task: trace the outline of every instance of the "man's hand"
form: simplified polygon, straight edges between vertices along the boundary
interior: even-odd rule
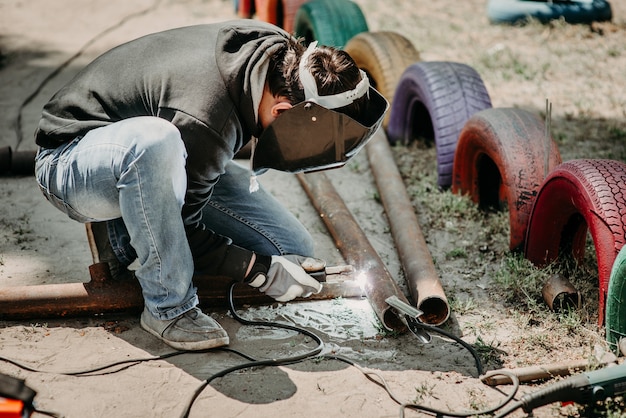
[[[325,266],[325,262],[318,259],[296,255],[287,255],[283,256],[272,256],[270,265],[266,273],[259,272],[247,283],[251,286],[256,288],[280,302],[284,302],[289,301],[297,297],[307,297],[314,293],[319,293],[322,288],[322,284],[309,275],[306,271],[316,271],[323,270]]]

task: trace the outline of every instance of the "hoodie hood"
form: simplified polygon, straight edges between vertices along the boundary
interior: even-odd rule
[[[284,40],[291,37],[288,33],[273,25],[263,22],[251,20],[245,20],[245,25],[240,20],[225,25],[218,34],[216,48],[217,62],[217,66],[227,88],[229,96],[241,111],[242,122],[256,138],[261,134],[261,128],[258,122],[258,109],[262,95],[270,60],[270,56],[284,46]]]

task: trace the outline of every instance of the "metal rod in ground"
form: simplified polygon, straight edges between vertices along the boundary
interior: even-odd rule
[[[356,276],[363,275],[364,291],[375,313],[382,323],[389,331],[406,331],[406,326],[385,301],[389,297],[394,295],[403,301],[408,302],[405,296],[386,268],[383,262],[374,249],[328,178],[324,173],[312,173],[310,174],[298,174],[297,177],[313,205],[318,212],[346,261],[354,267]]]
[[[384,206],[398,253],[406,278],[410,293],[417,306],[424,314],[419,318],[422,322],[433,325],[441,325],[449,318],[450,312],[449,305],[421,230],[419,226],[415,210],[409,198],[403,181],[394,159],[384,131],[379,130],[366,146],[370,167],[375,179],[380,197]]]
[[[587,359],[583,360],[573,360],[550,364],[536,365],[519,368],[491,370],[481,377],[482,381],[490,386],[494,386],[506,384],[511,384],[512,380],[509,376],[499,373],[503,371],[510,373],[516,376],[521,383],[553,378],[557,376],[568,376],[575,372],[587,370],[592,363]],[[600,359],[592,365],[599,366],[605,366],[616,363],[617,357],[609,353],[604,359]]]

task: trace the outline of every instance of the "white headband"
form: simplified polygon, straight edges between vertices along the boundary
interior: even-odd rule
[[[353,90],[331,95],[320,96],[317,89],[317,85],[313,76],[310,71],[306,69],[310,56],[317,46],[317,41],[313,41],[302,55],[299,65],[299,77],[304,89],[305,100],[313,102],[328,109],[335,109],[349,105],[369,92],[369,80],[366,74],[363,70],[359,70],[361,75],[361,80]]]

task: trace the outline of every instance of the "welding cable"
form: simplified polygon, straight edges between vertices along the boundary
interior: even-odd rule
[[[422,405],[413,403],[406,403],[401,401],[394,393],[385,379],[381,374],[364,368],[352,360],[338,355],[327,354],[319,357],[321,358],[340,361],[346,363],[360,371],[367,378],[374,383],[383,388],[392,400],[400,406],[400,418],[404,418],[404,413],[405,409],[414,409],[434,414],[438,417],[444,416],[457,417],[461,418],[491,414],[509,404],[518,392],[519,386],[519,379],[512,373],[505,371],[500,371],[496,374],[510,376],[513,383],[513,388],[504,400],[494,407],[482,411],[454,412],[440,410]]]
[[[290,365],[296,363],[312,358],[318,357],[319,353],[323,350],[324,344],[321,338],[316,334],[306,329],[299,327],[286,324],[268,321],[254,321],[243,318],[236,311],[233,294],[236,283],[233,283],[229,289],[228,294],[228,298],[229,310],[233,318],[244,325],[268,327],[284,329],[293,331],[311,338],[317,343],[316,347],[302,354],[284,358],[255,360],[248,356],[251,361],[230,367],[222,370],[214,374],[205,380],[195,391],[181,416],[183,418],[187,418],[193,405],[199,396],[212,381],[218,378],[223,377],[233,372],[245,369],[259,367]],[[223,350],[232,352],[245,357],[243,353],[233,350]]]
[[[14,360],[0,356],[0,360],[13,365],[23,370],[38,373],[63,375],[65,376],[82,377],[97,376],[116,373],[136,365],[144,362],[162,360],[184,354],[191,353],[199,353],[199,351],[177,351],[156,356],[130,359],[122,360],[101,366],[94,367],[94,368],[71,372],[60,372],[37,369],[31,367],[20,363]],[[112,371],[101,372],[116,366],[125,366]],[[210,350],[206,350],[203,352],[207,352]]]
[[[481,360],[479,355],[475,349],[469,344],[460,338],[436,326],[431,325],[420,322],[417,326],[428,331],[440,334],[451,339],[462,346],[468,350],[473,357],[475,361],[476,368],[479,376],[482,376],[484,373],[484,368]]]
[[[441,416],[458,417],[462,418],[474,416],[480,416],[492,414],[507,405],[513,400],[519,389],[519,380],[517,376],[507,371],[499,371],[492,375],[504,375],[509,377],[513,383],[513,387],[505,399],[495,406],[481,411],[454,412],[450,411],[444,411],[418,404],[412,403],[404,403],[400,405],[400,418],[404,418],[404,413],[405,409],[410,409],[419,410],[435,414],[437,417]]]
[[[520,383],[518,377],[512,373],[505,371],[500,371],[496,374],[501,375],[509,376],[514,386],[505,399],[497,405],[493,407],[483,411],[461,412],[457,413],[448,411],[443,411],[417,404],[409,403],[401,403],[392,397],[396,402],[400,404],[400,418],[404,418],[404,409],[413,409],[420,410],[432,413],[438,416],[462,417],[477,416],[491,414],[507,405],[514,398],[518,391]],[[479,354],[472,346],[460,338],[436,326],[431,325],[419,322],[418,326],[430,332],[437,333],[451,339],[467,349],[474,358],[477,371],[481,380],[483,380],[484,374],[484,368]],[[389,392],[386,386],[383,387]]]
[[[393,401],[400,405],[400,417],[404,418],[404,409],[415,409],[435,414],[439,416],[465,417],[490,414],[508,404],[516,394],[519,388],[519,380],[514,374],[504,371],[497,372],[510,377],[514,387],[504,400],[499,405],[484,411],[477,411],[456,413],[448,411],[442,411],[422,405],[402,402],[393,392],[382,375],[373,371],[367,370],[352,360],[336,355],[329,354],[319,355],[323,349],[324,344],[320,337],[307,329],[282,323],[253,321],[244,318],[237,314],[234,304],[233,293],[234,283],[229,290],[228,296],[229,309],[233,317],[242,324],[247,325],[280,328],[298,332],[311,338],[317,343],[316,347],[309,351],[299,355],[283,358],[258,360],[251,356],[239,351],[225,347],[199,351],[177,351],[151,357],[128,359],[80,371],[70,372],[58,372],[39,370],[10,359],[0,356],[0,360],[14,365],[26,371],[55,374],[78,377],[96,376],[114,373],[121,371],[143,362],[162,360],[184,354],[197,354],[215,351],[222,351],[235,354],[249,361],[248,362],[225,369],[214,374],[204,381],[195,391],[182,417],[188,417],[192,406],[197,398],[213,380],[239,370],[256,367],[288,365],[315,358],[340,361],[350,365],[358,370],[371,381],[384,389]],[[483,367],[479,356],[471,346],[457,337],[437,327],[421,323],[418,325],[429,331],[438,333],[454,340],[466,348],[474,356],[479,374],[483,375]],[[39,411],[43,414],[53,417],[60,417],[58,415],[44,411]],[[125,366],[114,370],[102,372],[116,366]]]

